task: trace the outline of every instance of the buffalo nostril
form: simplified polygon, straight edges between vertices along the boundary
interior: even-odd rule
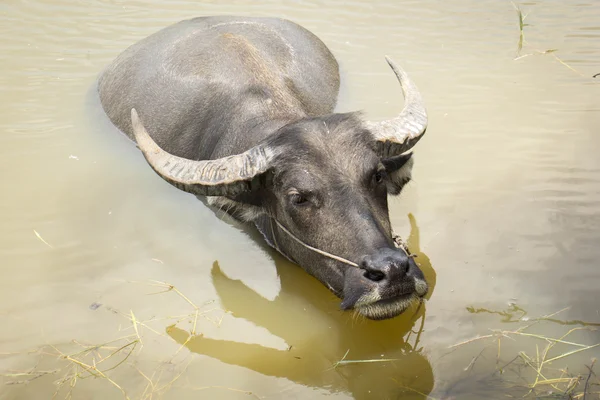
[[[385,274],[381,271],[377,270],[366,270],[364,274],[364,277],[372,281],[377,282],[381,281],[385,278]]]
[[[400,271],[404,274],[407,274],[409,270],[410,264],[408,260],[408,259],[402,261],[399,266]]]

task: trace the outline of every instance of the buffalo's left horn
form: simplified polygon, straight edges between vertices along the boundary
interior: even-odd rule
[[[394,72],[400,84],[405,100],[405,106],[398,116],[392,119],[378,122],[367,122],[366,126],[372,133],[377,143],[377,149],[381,158],[388,158],[393,157],[401,154],[411,149],[425,133],[427,127],[428,121],[427,113],[421,96],[416,86],[407,75],[408,74],[386,55],[386,60]]]
[[[146,131],[135,109],[131,109],[132,126],[136,141],[144,156],[155,172],[168,182],[182,190],[196,195],[219,196],[234,196],[243,192],[253,190],[259,186],[259,176],[268,170],[273,153],[267,146],[258,145],[243,153],[218,159],[197,161],[183,158],[170,154],[159,147]]]

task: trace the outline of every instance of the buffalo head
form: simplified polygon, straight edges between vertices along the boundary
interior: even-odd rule
[[[397,117],[383,122],[364,122],[357,113],[327,115],[302,119],[287,123],[256,146],[243,153],[218,159],[198,161],[180,158],[161,149],[146,131],[136,111],[132,110],[132,124],[136,140],[148,163],[164,179],[180,189],[198,195],[209,196],[214,204],[227,206],[241,219],[254,222],[271,246],[314,276],[343,300],[342,309],[354,309],[370,319],[390,318],[401,313],[415,300],[425,295],[428,289],[423,274],[412,258],[394,244],[389,218],[387,195],[398,195],[410,179],[413,161],[409,151],[424,134],[427,124],[427,114],[417,88],[402,69],[388,59],[389,64],[399,80],[405,99],[405,107]]]

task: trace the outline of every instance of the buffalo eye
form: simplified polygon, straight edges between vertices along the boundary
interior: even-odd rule
[[[308,198],[304,195],[296,191],[291,191],[288,195],[290,203],[295,206],[304,206],[304,205],[308,204]]]
[[[381,184],[385,179],[387,175],[385,169],[379,169],[381,170],[377,170],[374,175],[374,180],[376,184]]]

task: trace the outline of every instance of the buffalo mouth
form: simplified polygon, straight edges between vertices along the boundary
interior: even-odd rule
[[[381,320],[395,317],[401,314],[415,302],[420,300],[421,297],[415,292],[402,295],[396,297],[382,300],[367,304],[358,305],[354,308],[359,314],[369,319],[376,320]]]
[[[340,306],[343,311],[353,309],[357,314],[373,320],[380,320],[393,318],[403,313],[413,304],[421,301],[430,290],[423,274],[414,261],[410,259],[409,269],[403,277],[392,282],[384,280],[380,281],[374,281],[364,275],[365,270],[357,268],[348,268],[345,272],[344,287],[341,295],[342,301]]]
[[[428,285],[424,280],[417,278],[414,281],[414,291],[389,298],[381,299],[371,302],[358,301],[354,306],[354,309],[361,315],[372,320],[380,320],[393,318],[401,314],[409,308],[414,303],[422,301],[422,298],[428,293]]]

